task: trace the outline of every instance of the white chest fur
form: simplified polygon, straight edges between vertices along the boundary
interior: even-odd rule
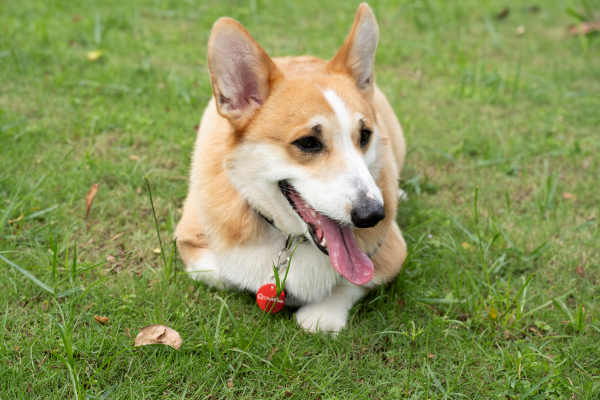
[[[189,265],[188,272],[199,272],[190,276],[211,284],[226,287],[233,287],[243,290],[255,292],[263,285],[267,283],[274,283],[272,265],[277,262],[278,255],[284,245],[285,236],[275,228],[269,226],[266,233],[261,240],[245,246],[240,246],[223,253],[211,251],[200,259]],[[321,300],[330,294],[333,287],[340,282],[343,278],[331,265],[329,257],[319,251],[311,241],[299,245],[292,259],[285,285],[286,296],[297,305],[316,302]],[[285,267],[280,270],[281,280],[285,274]]]

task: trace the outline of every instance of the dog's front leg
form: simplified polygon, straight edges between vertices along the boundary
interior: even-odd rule
[[[334,287],[330,295],[326,297],[320,302],[310,303],[301,307],[296,313],[296,318],[298,323],[302,328],[314,333],[318,331],[337,333],[346,326],[349,311],[355,303],[369,291],[366,287],[354,285],[344,279],[343,282]]]

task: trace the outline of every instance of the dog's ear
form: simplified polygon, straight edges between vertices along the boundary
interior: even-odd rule
[[[358,8],[351,31],[342,46],[328,64],[328,70],[332,73],[341,73],[348,74],[355,82],[358,89],[368,97],[372,96],[374,84],[374,79],[373,68],[379,33],[377,22],[375,16],[370,8],[366,3],[362,3]]]
[[[241,129],[245,126],[257,109],[261,107],[268,98],[273,83],[283,75],[267,54],[254,40],[247,30],[238,22],[229,18],[222,18],[215,23],[211,33],[208,45],[208,62],[213,90],[219,114],[230,121],[234,128]]]

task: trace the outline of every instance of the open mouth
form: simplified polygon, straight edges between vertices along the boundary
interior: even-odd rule
[[[352,228],[344,226],[313,209],[298,193],[294,188],[285,181],[280,181],[279,185],[282,192],[294,210],[309,227],[309,232],[317,248],[329,256],[333,267],[349,281],[356,285],[364,285],[372,279],[374,271],[373,263],[359,247],[354,236]]]

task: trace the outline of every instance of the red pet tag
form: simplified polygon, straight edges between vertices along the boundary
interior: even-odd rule
[[[279,311],[283,308],[285,301],[285,295],[284,291],[282,291],[277,301],[275,300],[276,296],[276,284],[265,284],[259,288],[256,298],[258,305],[263,311],[267,310],[271,313],[275,313]]]

